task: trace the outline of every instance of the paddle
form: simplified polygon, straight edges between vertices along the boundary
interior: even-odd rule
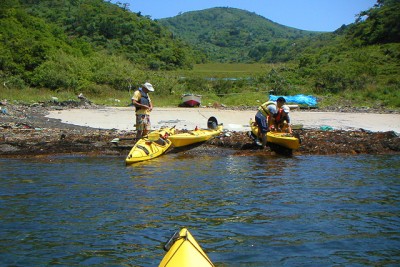
[[[121,141],[126,141],[130,140],[130,141],[134,140],[138,140],[147,137],[148,140],[152,142],[157,141],[160,137],[159,133],[149,133],[149,134],[141,138],[134,137],[132,138],[115,138],[111,140],[111,143],[117,144]]]
[[[115,138],[110,142],[116,144],[117,144],[121,141],[126,140],[138,140],[143,138],[147,138],[149,140],[147,141],[153,142],[158,141],[161,136],[160,132],[155,131],[157,132],[151,132],[141,138],[134,137],[132,138]],[[177,126],[175,124],[174,126],[169,129],[173,129]]]
[[[116,144],[117,144],[121,141],[133,140],[137,140],[140,138],[115,138],[113,139],[109,142]]]

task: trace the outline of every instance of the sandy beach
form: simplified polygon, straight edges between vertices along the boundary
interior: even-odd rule
[[[43,155],[52,155],[62,153],[88,153],[98,155],[119,155],[124,156],[132,147],[135,141],[134,124],[135,113],[132,107],[123,107],[119,108],[88,105],[84,103],[78,106],[61,104],[48,106],[44,103],[35,105],[4,105],[0,114],[0,156],[25,157]],[[310,110],[291,110],[292,123],[304,126],[295,128],[294,132],[302,142],[299,149],[295,151],[295,155],[336,154],[375,154],[396,153],[400,152],[400,114],[368,111],[364,113],[338,109],[333,112]],[[151,115],[153,129],[158,129],[164,126],[175,127],[179,130],[193,130],[196,126],[200,128],[206,128],[208,118],[214,116],[223,124],[225,130],[222,134],[195,148],[188,149],[185,153],[192,153],[196,155],[200,153],[225,153],[227,147],[232,153],[247,154],[258,153],[272,155],[276,152],[271,146],[261,150],[248,135],[250,117],[254,119],[255,111],[250,108],[245,109],[207,108],[155,108]],[[116,138],[122,141],[117,144],[110,142]]]
[[[177,129],[194,129],[195,127],[206,128],[208,118],[212,116],[216,117],[219,123],[223,124],[225,129],[228,130],[241,132],[249,130],[249,122],[250,118],[254,118],[255,110],[236,110],[209,108],[155,108],[151,114],[152,129],[158,129],[163,126],[176,126]],[[357,130],[361,129],[374,132],[381,132],[392,131],[400,133],[400,114],[349,113],[343,112],[324,112],[312,111],[292,110],[290,114],[292,122],[292,124],[302,124],[304,129],[319,129],[324,126],[328,126],[335,130]],[[100,129],[134,130],[134,120],[135,113],[133,107],[105,107],[93,109],[76,109],[54,110],[50,111],[46,118],[58,119],[63,123]]]

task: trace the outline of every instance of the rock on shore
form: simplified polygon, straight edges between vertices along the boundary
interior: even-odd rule
[[[0,114],[0,156],[6,156],[25,157],[39,155],[46,155],[62,153],[85,153],[107,155],[127,155],[134,142],[132,132],[112,130],[98,130],[90,128],[65,124],[57,120],[49,119],[45,117],[49,109],[57,108],[47,104],[38,104],[30,106],[6,105],[6,111]],[[320,155],[341,154],[383,154],[400,152],[400,137],[394,132],[345,131],[340,130],[328,131],[299,129],[294,132],[300,136],[302,142],[300,148],[293,153],[297,155],[309,155],[316,154]],[[252,139],[244,132],[236,132],[232,131],[224,133],[200,146],[186,151],[186,153],[205,153],[219,151],[223,148],[228,148],[242,154],[262,153],[267,154],[275,153],[269,148],[261,149],[255,145]],[[129,139],[117,145],[110,142],[113,138]]]

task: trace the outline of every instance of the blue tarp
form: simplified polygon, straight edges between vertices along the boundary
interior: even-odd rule
[[[317,104],[317,98],[313,96],[309,95],[308,96],[300,94],[299,95],[289,96],[281,96],[284,97],[286,101],[286,102],[290,103],[305,104],[311,106],[316,106]],[[270,95],[270,99],[268,100],[275,101],[276,101],[280,96]]]

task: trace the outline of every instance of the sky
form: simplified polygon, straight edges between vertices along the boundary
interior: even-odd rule
[[[119,2],[125,4],[129,4],[128,8],[135,13],[140,12],[143,16],[148,16],[152,19],[158,19],[172,17],[185,12],[202,10],[215,7],[228,7],[237,8],[253,12],[266,18],[282,25],[292,27],[303,30],[331,32],[339,28],[343,25],[347,25],[354,22],[357,14],[374,6],[377,0],[117,0],[112,0],[113,4]]]

